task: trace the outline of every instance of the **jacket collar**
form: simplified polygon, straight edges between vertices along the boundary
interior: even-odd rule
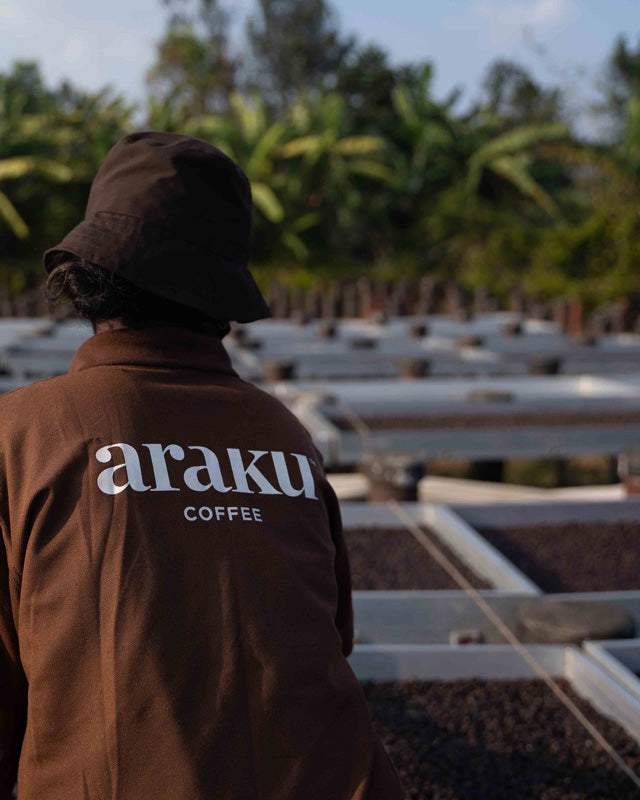
[[[120,365],[201,370],[226,373],[237,377],[237,373],[233,370],[229,356],[222,343],[217,337],[195,332],[182,328],[168,326],[156,328],[134,329],[120,329],[94,334],[79,347],[71,362],[69,373],[77,372],[93,366]]]

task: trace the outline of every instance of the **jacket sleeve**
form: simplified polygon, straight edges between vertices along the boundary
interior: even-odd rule
[[[0,536],[0,800],[10,800],[16,779],[18,765],[26,721],[27,699],[27,683],[20,660],[17,634],[12,612],[10,584],[11,580],[4,540]]]
[[[336,616],[336,625],[342,638],[342,651],[345,656],[349,655],[353,648],[354,629],[350,567],[347,548],[344,537],[339,502],[331,486],[327,483],[327,500],[332,540],[335,548],[335,556],[334,567],[338,590],[338,606]]]
[[[322,454],[311,441],[315,457],[315,461],[323,476],[323,488],[327,506],[331,535],[335,550],[334,570],[338,588],[338,605],[335,622],[342,639],[342,652],[347,657],[353,650],[354,627],[350,566],[347,548],[345,543],[339,501],[333,489],[326,478]]]

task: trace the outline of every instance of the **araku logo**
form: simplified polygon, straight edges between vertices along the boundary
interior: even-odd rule
[[[104,494],[115,495],[127,489],[137,492],[158,492],[179,491],[184,487],[196,492],[212,490],[222,493],[235,492],[250,494],[300,496],[316,500],[315,486],[309,458],[304,455],[293,453],[286,454],[294,466],[294,475],[290,474],[285,452],[279,451],[248,450],[245,457],[238,448],[227,448],[221,461],[214,451],[204,446],[194,445],[185,448],[176,444],[163,445],[158,443],[141,444],[141,448],[146,448],[151,461],[151,470],[149,476],[144,476],[140,456],[135,447],[126,443],[115,443],[101,447],[96,452],[96,459],[103,464],[114,462],[116,457],[121,455],[122,460],[101,471],[97,480],[98,487]],[[195,463],[182,470],[176,470],[174,464],[170,475],[169,463],[194,459]],[[260,470],[272,465],[277,479],[277,487]],[[177,472],[183,473],[179,482]]]

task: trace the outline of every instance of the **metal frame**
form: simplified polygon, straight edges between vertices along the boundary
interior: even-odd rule
[[[584,643],[585,652],[616,680],[640,701],[640,679],[638,675],[640,671],[640,639],[629,639],[627,640],[611,640],[589,641]]]

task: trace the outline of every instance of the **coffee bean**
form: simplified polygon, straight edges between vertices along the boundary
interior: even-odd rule
[[[614,522],[568,522],[556,524],[542,524],[485,528],[481,530],[482,535],[543,590],[550,593],[565,592],[640,590],[640,522],[635,520],[621,520]]]
[[[345,529],[345,539],[349,553],[352,578],[353,590],[451,590],[461,588],[453,579],[408,532],[401,529],[378,527]],[[472,584],[476,588],[491,588],[489,584],[477,576],[438,539],[432,531],[424,530],[425,534],[437,545]]]
[[[371,708],[375,726],[399,773],[409,800],[602,800],[637,800],[638,790],[541,680],[484,681],[473,679],[449,682],[416,682],[364,683],[363,687]],[[636,772],[640,771],[640,747],[617,723],[599,714],[573,691],[567,680],[561,679],[559,683],[574,702]]]
[[[413,430],[509,428],[520,426],[563,427],[590,426],[595,427],[637,424],[640,420],[640,410],[611,411],[595,410],[556,412],[543,410],[539,411],[522,411],[506,413],[501,408],[500,413],[486,413],[470,410],[455,414],[438,412],[417,414],[380,414],[373,416],[364,416],[363,421],[372,431],[383,430]],[[350,430],[354,427],[349,419],[336,414],[331,416],[332,423],[342,430]]]

